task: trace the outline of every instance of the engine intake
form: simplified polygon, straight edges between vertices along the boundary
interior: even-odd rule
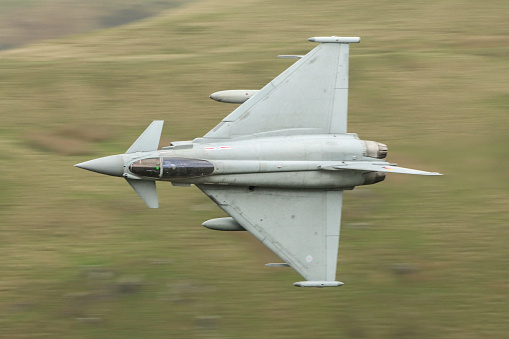
[[[365,173],[364,176],[365,180],[363,185],[369,185],[377,183],[382,181],[385,180],[386,174],[387,173],[381,172],[367,172],[369,173]]]
[[[388,150],[388,149],[387,145],[373,141],[364,141],[365,145],[365,151],[364,156],[381,159],[383,159],[387,156]]]

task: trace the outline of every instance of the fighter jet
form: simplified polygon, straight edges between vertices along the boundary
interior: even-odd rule
[[[84,162],[74,166],[111,176],[124,177],[149,208],[158,208],[156,181],[167,181],[178,186],[195,185],[231,217],[207,220],[203,225],[209,229],[227,231],[248,231],[285,262],[269,264],[269,266],[290,266],[306,280],[293,283],[300,287],[325,287],[342,286],[342,282],[336,281],[336,273],[343,192],[358,186],[375,184],[385,179],[386,173],[437,175],[441,174],[400,167],[385,161],[388,146],[378,142],[362,140],[354,133],[347,133],[349,49],[351,43],[360,43],[360,37],[315,37],[307,40],[320,44],[304,56],[294,56],[298,60],[259,91],[227,91],[225,95],[214,93],[217,101],[244,102],[204,136],[191,141],[173,142],[170,146],[157,149],[164,121],[154,121],[124,154],[113,155]]]

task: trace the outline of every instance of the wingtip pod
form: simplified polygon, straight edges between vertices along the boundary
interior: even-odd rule
[[[336,287],[344,285],[344,283],[343,282],[335,281],[302,281],[298,282],[295,282],[293,285],[297,287],[316,287],[320,288],[327,287]]]
[[[360,37],[339,37],[334,36],[330,37],[312,37],[307,40],[311,42],[328,43],[359,43],[360,41]]]
[[[300,59],[304,57],[304,55],[279,55],[276,57],[280,58],[285,59]]]

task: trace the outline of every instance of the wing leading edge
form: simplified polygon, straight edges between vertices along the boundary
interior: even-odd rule
[[[228,139],[248,135],[271,132],[272,135],[285,134],[289,130],[298,129],[301,134],[338,134],[347,132],[348,80],[349,58],[349,43],[359,42],[361,38],[313,38],[309,40],[322,43],[315,48],[264,87],[255,95],[231,113],[219,124],[205,135],[205,138],[222,139]]]
[[[308,281],[296,286],[339,286],[343,284],[335,281],[340,229],[342,198],[343,191],[303,190],[264,188],[257,188],[252,191],[245,187],[198,185],[200,189],[240,224]]]

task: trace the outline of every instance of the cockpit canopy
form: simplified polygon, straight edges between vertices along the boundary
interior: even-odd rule
[[[139,176],[165,180],[199,177],[211,174],[214,170],[214,165],[208,161],[204,160],[180,158],[163,157],[157,158],[149,158],[136,161],[129,166],[129,170],[134,174]]]

